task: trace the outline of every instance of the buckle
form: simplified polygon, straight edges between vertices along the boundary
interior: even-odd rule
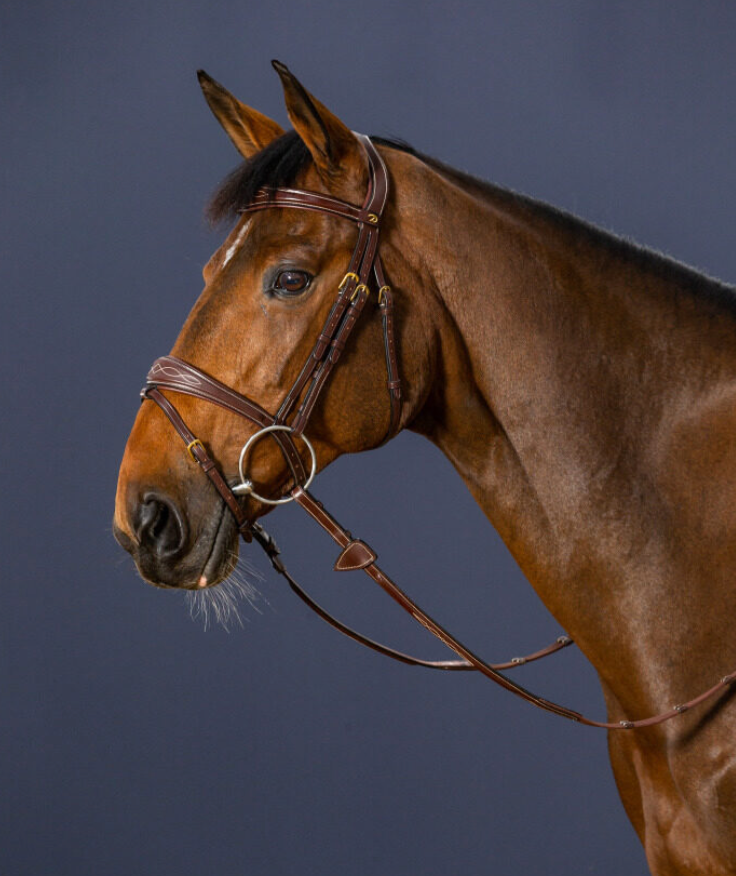
[[[361,278],[355,273],[351,272],[347,272],[344,276],[338,287],[338,291],[342,291],[347,285],[352,278],[357,284]]]
[[[188,444],[187,443],[186,449],[193,461],[199,464],[199,461],[196,457],[194,453],[194,448],[198,446],[202,451],[206,453],[204,446],[199,439],[196,438]]]

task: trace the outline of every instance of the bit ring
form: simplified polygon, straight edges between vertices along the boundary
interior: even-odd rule
[[[276,505],[285,504],[294,500],[294,496],[289,496],[275,500],[262,497],[254,491],[252,481],[245,477],[244,466],[247,455],[254,442],[265,434],[280,431],[291,433],[295,432],[291,426],[276,424],[264,427],[253,434],[244,444],[239,456],[238,467],[241,483],[232,488],[232,492],[236,494],[246,494],[265,504]],[[311,460],[311,470],[306,482],[302,485],[302,489],[306,490],[312,482],[316,473],[317,463],[315,451],[311,443],[302,433],[299,436],[305,444],[309,452]]]

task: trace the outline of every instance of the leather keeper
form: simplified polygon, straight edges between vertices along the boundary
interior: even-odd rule
[[[353,540],[346,546],[337,559],[333,568],[336,571],[348,571],[362,569],[376,561],[377,556],[373,550],[361,540]]]

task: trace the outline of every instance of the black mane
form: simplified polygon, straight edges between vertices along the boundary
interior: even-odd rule
[[[301,171],[305,170],[311,159],[309,151],[295,131],[291,130],[277,138],[262,150],[236,168],[221,184],[212,197],[206,209],[206,214],[211,222],[216,223],[232,219],[250,204],[259,190],[265,187],[291,187]],[[373,142],[414,154],[412,147],[402,141],[375,137],[371,137]]]

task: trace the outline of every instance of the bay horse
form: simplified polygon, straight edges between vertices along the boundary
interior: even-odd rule
[[[231,573],[240,535],[265,537],[257,522],[276,500],[301,497],[310,461],[298,439],[308,439],[318,472],[342,454],[369,450],[406,428],[425,436],[445,453],[545,604],[598,671],[611,724],[632,729],[609,733],[609,752],[620,796],[655,874],[734,874],[736,867],[736,710],[728,684],[674,720],[633,729],[631,722],[690,700],[736,666],[736,639],[730,628],[736,613],[736,441],[736,299],[734,289],[532,199],[492,186],[399,144],[358,136],[303,87],[286,67],[276,62],[293,132],[246,106],[203,72],[199,79],[208,105],[246,162],[223,185],[210,206],[214,218],[237,217],[236,224],[204,269],[205,286],[171,351],[151,372],[142,404],[124,452],[116,498],[114,533],[152,585],[193,590],[214,587]],[[375,569],[366,545],[349,536],[337,567]],[[281,431],[249,445],[244,476],[242,442],[281,422]],[[331,320],[342,327],[355,308],[350,337],[324,331]],[[373,213],[381,165],[385,170],[384,202]],[[208,390],[187,392],[186,381],[207,381]],[[165,381],[172,362],[180,383]],[[381,285],[373,301],[374,273]]]

